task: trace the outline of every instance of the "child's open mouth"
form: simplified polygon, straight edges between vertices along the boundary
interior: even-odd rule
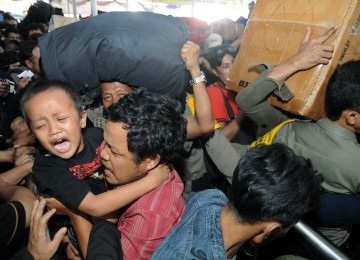
[[[57,141],[54,144],[54,149],[59,152],[62,153],[64,153],[70,150],[70,142],[66,139],[61,139]]]

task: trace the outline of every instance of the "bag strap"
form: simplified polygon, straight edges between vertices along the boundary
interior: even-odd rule
[[[255,147],[261,144],[269,145],[272,144],[274,139],[276,135],[283,126],[288,123],[295,121],[294,119],[289,119],[282,122],[275,127],[271,130],[265,134],[257,140],[252,143],[251,142],[251,147]]]
[[[232,108],[229,101],[229,98],[223,93],[222,86],[217,86],[219,89],[222,95],[224,101],[228,116],[229,116],[229,121],[233,120],[233,119],[237,117],[235,116]]]

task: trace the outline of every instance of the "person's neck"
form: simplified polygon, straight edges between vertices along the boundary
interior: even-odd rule
[[[333,121],[326,117],[324,117],[324,119],[334,124],[335,125],[342,127],[354,133],[355,133],[355,131],[354,127],[348,124],[346,120],[342,117],[339,117],[341,118],[335,121]]]
[[[158,164],[158,165],[149,171],[148,174],[152,173],[156,173],[161,174],[161,175],[170,177],[171,175],[171,170],[169,165],[167,164]]]
[[[229,206],[225,206],[222,210],[220,220],[221,218],[221,227],[224,243],[224,247],[226,251],[228,259],[231,258],[245,242],[262,232],[261,226],[257,225],[250,225],[243,223],[239,222],[239,221],[235,215],[229,208]]]

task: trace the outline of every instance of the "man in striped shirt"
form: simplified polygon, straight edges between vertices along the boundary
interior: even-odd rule
[[[124,185],[136,181],[149,174],[166,176],[163,183],[131,204],[122,209],[117,225],[121,235],[121,245],[125,259],[149,259],[152,253],[173,227],[179,223],[183,214],[185,205],[182,195],[184,188],[183,183],[171,163],[181,153],[186,136],[186,121],[182,115],[179,103],[166,97],[158,96],[149,92],[137,90],[126,95],[116,104],[111,105],[104,113],[105,120],[105,129],[104,138],[106,144],[101,154],[102,160],[105,167],[105,177],[108,183],[115,185]]]

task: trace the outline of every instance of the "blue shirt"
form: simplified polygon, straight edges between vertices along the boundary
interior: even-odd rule
[[[221,228],[220,215],[222,209],[228,201],[227,197],[220,191],[214,189],[193,193],[185,198],[186,206],[184,215],[180,223],[174,227],[155,251],[150,259],[177,259],[217,259],[222,260],[227,259]]]

